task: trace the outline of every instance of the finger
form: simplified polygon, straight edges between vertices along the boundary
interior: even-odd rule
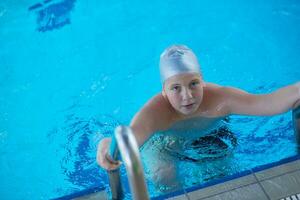
[[[120,161],[111,161],[109,158],[108,160],[109,156],[106,156],[100,155],[98,158],[99,165],[103,168],[109,170],[113,170],[120,167],[121,163]]]
[[[111,170],[109,171],[117,169],[120,167],[120,164],[109,164],[111,165],[107,166],[107,170]]]

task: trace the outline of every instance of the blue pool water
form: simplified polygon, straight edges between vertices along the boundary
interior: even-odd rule
[[[199,57],[205,80],[219,84],[235,86],[254,93],[264,93],[273,91],[283,86],[299,81],[300,73],[299,67],[300,37],[300,2],[296,0],[238,1],[210,0],[194,1],[112,1],[48,0],[44,1],[26,0],[17,3],[7,0],[1,0],[0,5],[0,173],[0,196],[4,199],[48,199],[65,195],[95,186],[107,186],[106,172],[98,167],[95,161],[96,145],[101,138],[111,135],[114,128],[120,124],[128,124],[135,113],[149,98],[159,92],[161,88],[158,71],[159,54],[168,46],[175,43],[185,44],[192,48]],[[266,117],[231,116],[227,125],[237,138],[238,144],[228,157],[199,163],[178,161],[174,158],[181,172],[183,186],[187,187],[219,178],[260,165],[276,161],[296,154],[290,112],[279,116]],[[152,180],[147,179],[152,197],[165,192],[153,186]],[[148,158],[146,150],[141,156]]]

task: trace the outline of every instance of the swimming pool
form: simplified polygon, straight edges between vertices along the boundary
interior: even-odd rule
[[[120,124],[128,124],[136,111],[152,96],[160,91],[158,64],[159,56],[162,50],[171,44],[178,43],[186,44],[193,49],[199,58],[205,80],[223,85],[231,85],[256,93],[265,93],[299,80],[300,74],[298,57],[300,45],[299,15],[300,5],[298,1],[257,1],[246,2],[221,0],[213,2],[207,0],[183,2],[167,1],[114,1],[108,2],[69,0],[49,0],[43,1],[31,0],[15,3],[5,0],[0,2],[0,155],[0,195],[6,199],[48,199],[65,195],[88,188],[97,186],[102,187],[107,185],[107,179],[104,171],[97,167],[95,160],[96,145],[100,139],[111,134],[114,128]],[[184,177],[193,177],[184,181],[185,187],[226,176],[242,170],[282,159],[296,154],[291,121],[291,113],[273,117],[263,117],[231,116],[228,125],[236,135],[238,143],[230,158],[231,164],[224,167],[221,161],[197,163],[187,162],[186,168],[191,169]],[[160,194],[148,179],[153,196]]]

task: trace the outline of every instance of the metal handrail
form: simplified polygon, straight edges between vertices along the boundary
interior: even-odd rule
[[[300,155],[300,106],[298,106],[298,107],[294,109],[292,113],[293,119],[293,123],[295,134],[296,142],[297,146],[297,150]]]
[[[130,128],[125,126],[119,126],[115,129],[115,133],[112,139],[108,155],[109,160],[112,160],[112,162],[116,162],[119,160],[120,154],[125,165],[132,195],[134,200],[148,200],[149,198],[148,191],[146,185],[144,176],[144,172],[141,161],[137,142]],[[111,171],[108,171],[111,190],[113,199],[123,199],[124,195],[121,184],[120,173],[119,168]]]

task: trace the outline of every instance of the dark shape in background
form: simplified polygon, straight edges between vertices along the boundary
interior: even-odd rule
[[[45,0],[42,2],[40,2],[33,5],[28,8],[29,11],[36,11],[37,17],[37,23],[38,27],[37,30],[43,32],[50,31],[54,29],[58,29],[66,25],[71,23],[70,14],[71,10],[74,8],[75,2],[77,0],[64,0],[59,2],[53,3],[52,4],[53,0]]]

